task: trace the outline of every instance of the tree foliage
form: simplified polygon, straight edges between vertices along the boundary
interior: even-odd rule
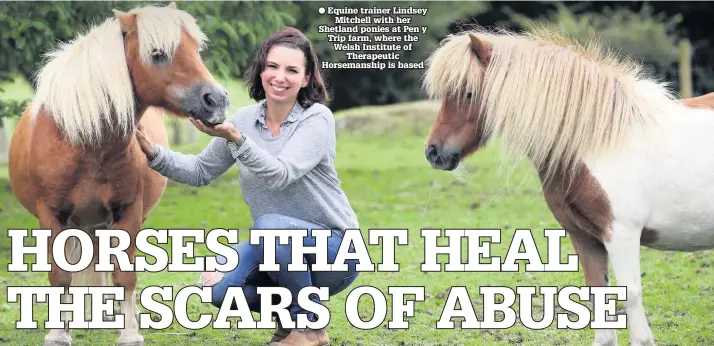
[[[518,24],[526,28],[544,27],[560,31],[584,45],[594,39],[605,45],[615,52],[619,52],[645,64],[667,66],[678,61],[679,55],[677,44],[679,38],[673,33],[682,20],[681,16],[667,17],[663,14],[654,15],[649,6],[643,6],[640,11],[633,11],[627,8],[604,8],[602,12],[594,12],[582,14],[576,14],[573,10],[562,3],[558,3],[555,10],[546,17],[535,20],[516,13],[511,14],[511,19]]]
[[[679,46],[682,18],[680,14],[670,15],[661,12],[655,15],[651,6],[646,4],[636,10],[622,5],[615,8],[605,7],[598,11],[591,10],[587,12],[578,9],[578,4],[568,5],[558,2],[546,17],[534,19],[517,13],[510,13],[511,21],[526,29],[538,26],[559,30],[582,44],[586,44],[591,40],[596,40],[614,52],[627,56],[640,63],[652,75],[663,81],[667,82],[672,90],[680,90]],[[694,66],[692,73],[695,80],[694,91],[710,90],[714,83],[711,72],[700,66]]]
[[[0,85],[13,81],[19,75],[32,85],[36,74],[43,61],[44,54],[57,43],[70,41],[78,34],[86,32],[92,25],[99,24],[113,15],[111,10],[114,8],[125,11],[143,4],[138,2],[105,1],[107,2],[0,2],[0,44],[3,48],[0,52]],[[271,32],[282,26],[294,24],[295,5],[287,3],[276,6],[270,3],[258,2],[179,2],[178,7],[192,14],[210,39],[209,47],[204,55],[207,67],[215,74],[222,77],[239,77],[244,71],[260,41]],[[0,117],[19,115],[28,102],[0,100]]]
[[[194,2],[180,3],[179,7],[185,10],[196,18],[201,27],[210,39],[210,46],[204,55],[207,68],[213,73],[222,77],[241,78],[246,69],[251,62],[256,51],[262,40],[271,33],[284,26],[294,25],[297,6],[291,3],[282,3],[278,5],[262,2],[255,2],[241,1],[239,2]]]
[[[19,2],[1,2],[0,7],[0,43],[3,48],[0,52],[0,89],[4,83],[12,82],[16,76],[24,77],[30,83],[42,61],[44,53],[57,41],[64,41],[72,37],[75,32],[85,30],[90,23],[100,21],[99,13],[111,13],[113,2],[47,3]],[[3,117],[21,114],[22,109],[28,104],[28,100],[22,101],[14,101],[0,100],[0,121]]]

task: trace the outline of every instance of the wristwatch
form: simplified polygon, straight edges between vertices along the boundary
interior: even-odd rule
[[[235,142],[231,141],[227,141],[227,146],[228,144],[229,149],[234,150],[238,150],[242,144],[243,144],[246,139],[246,136],[242,133],[241,133],[238,140]]]

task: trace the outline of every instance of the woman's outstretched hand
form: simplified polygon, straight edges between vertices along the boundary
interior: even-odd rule
[[[218,137],[222,137],[230,141],[237,141],[240,137],[240,133],[231,122],[226,122],[216,125],[212,127],[207,126],[201,121],[194,118],[188,118],[192,123],[198,130],[211,136]]]
[[[136,137],[141,148],[148,160],[152,160],[156,156],[156,152],[152,142],[147,138],[143,131],[143,126],[140,124],[138,124],[136,132]]]

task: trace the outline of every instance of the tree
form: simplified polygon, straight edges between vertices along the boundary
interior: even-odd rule
[[[679,74],[678,67],[679,59],[678,36],[676,32],[682,20],[681,15],[668,16],[662,12],[654,16],[651,6],[643,5],[638,11],[625,7],[610,8],[606,7],[599,12],[576,12],[576,10],[561,3],[557,3],[554,10],[549,12],[547,17],[535,20],[511,11],[511,20],[518,25],[527,29],[532,29],[536,27],[543,27],[561,32],[584,45],[594,40],[607,47],[611,51],[628,57],[635,61],[640,62],[649,73],[669,83],[673,90],[679,90]]]
[[[18,76],[33,84],[35,75],[42,63],[43,55],[59,41],[68,41],[111,16],[113,8],[126,11],[143,4],[135,2],[0,2],[0,43],[3,48],[0,52],[0,85],[13,81]],[[190,2],[178,4],[179,8],[192,14],[210,39],[209,47],[204,56],[208,68],[215,74],[221,77],[239,77],[244,71],[260,41],[271,32],[282,26],[295,24],[294,13],[296,6],[290,3],[275,6],[271,3],[257,2]],[[0,100],[0,118],[19,115],[27,104],[27,100],[23,102]]]
[[[678,37],[673,33],[682,19],[680,15],[667,18],[664,14],[653,15],[651,8],[647,6],[636,12],[626,8],[606,8],[601,12],[596,12],[577,14],[570,8],[559,2],[554,10],[547,17],[535,20],[513,12],[511,18],[516,23],[528,29],[532,29],[536,27],[544,27],[562,32],[582,44],[586,44],[591,40],[595,39],[606,45],[612,50],[648,64],[653,64],[664,66],[677,62],[679,55],[677,45]]]
[[[3,48],[0,52],[0,89],[3,83],[12,82],[17,75],[31,82],[48,48],[58,40],[67,40],[77,31],[85,30],[90,22],[98,22],[100,13],[111,13],[112,2],[49,3],[13,2],[1,2],[0,7],[0,40]],[[0,100],[0,122],[6,117],[20,114],[30,100],[20,101],[8,101]]]

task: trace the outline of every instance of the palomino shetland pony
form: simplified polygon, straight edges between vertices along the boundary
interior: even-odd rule
[[[37,95],[18,123],[11,145],[9,163],[11,186],[20,203],[39,219],[40,227],[53,230],[50,247],[57,234],[68,228],[80,228],[93,235],[106,229],[124,229],[130,234],[131,244],[127,250],[130,261],[134,263],[136,234],[150,211],[159,202],[167,180],[150,169],[134,135],[138,123],[142,123],[148,136],[160,144],[167,144],[162,111],[151,106],[158,106],[180,116],[192,116],[209,124],[222,123],[229,103],[227,93],[215,80],[203,64],[199,52],[207,39],[190,15],[172,5],[161,8],[151,7],[139,8],[126,13],[114,10],[115,18],[108,19],[71,43],[63,45],[49,55],[49,60],[38,75]],[[118,340],[119,345],[142,345],[143,337],[138,334],[137,321],[132,317],[137,310],[135,299],[136,272],[119,272],[117,266],[112,274],[113,285],[124,287],[125,300],[119,304],[126,320]],[[63,271],[53,261],[49,280],[52,286],[67,287],[78,284],[71,273]],[[70,332],[66,329],[52,330],[45,338],[45,345],[71,345]],[[106,283],[106,273],[94,273],[90,264],[87,285]],[[66,250],[70,264],[77,260],[77,246],[69,245]]]
[[[639,65],[604,53],[597,45],[581,46],[546,30],[520,35],[506,32],[496,33],[476,30],[446,38],[429,59],[423,82],[430,96],[443,101],[425,144],[425,155],[434,168],[449,170],[456,168],[460,160],[476,151],[492,138],[502,138],[504,152],[525,154],[539,173],[546,202],[557,220],[568,232],[579,257],[587,286],[604,286],[608,284],[608,259],[612,264],[617,285],[627,287],[626,311],[632,345],[654,345],[654,340],[643,308],[639,254],[641,245],[660,250],[693,251],[714,248],[714,206],[710,199],[714,177],[714,111],[705,107],[689,107],[676,99],[665,87],[642,75]],[[594,344],[599,345],[618,345],[615,330],[596,330]]]

